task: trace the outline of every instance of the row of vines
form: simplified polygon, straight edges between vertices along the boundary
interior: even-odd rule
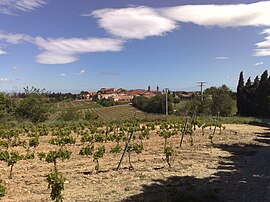
[[[132,170],[136,168],[136,164],[131,160],[136,155],[140,155],[144,150],[145,142],[150,138],[150,134],[158,135],[164,139],[162,144],[163,150],[163,155],[167,166],[172,168],[171,159],[176,149],[170,143],[172,137],[179,139],[179,148],[185,135],[189,137],[190,147],[194,144],[192,136],[196,130],[202,130],[202,134],[206,136],[205,128],[213,128],[212,132],[207,132],[207,136],[211,144],[214,144],[213,139],[216,131],[221,132],[224,128],[218,120],[206,121],[193,118],[189,121],[186,119],[170,121],[160,121],[144,123],[137,121],[126,121],[110,123],[94,122],[78,122],[66,124],[61,123],[52,125],[41,124],[37,125],[21,124],[20,126],[0,125],[0,162],[4,163],[9,169],[9,179],[14,178],[13,173],[16,168],[16,164],[20,161],[30,162],[30,160],[44,161],[51,165],[51,170],[47,176],[48,187],[50,188],[51,192],[50,196],[52,200],[59,201],[63,201],[62,191],[64,187],[65,178],[59,169],[59,165],[60,161],[66,161],[70,159],[72,155],[78,155],[83,156],[93,162],[95,166],[95,173],[98,174],[102,168],[100,161],[107,153],[119,154],[119,158],[126,153],[125,157],[128,158],[129,169]],[[4,196],[8,190],[4,182],[0,180],[0,197]],[[44,137],[45,137],[50,149],[43,149]],[[72,147],[80,148],[78,153],[72,153]],[[121,166],[119,162],[118,169]]]

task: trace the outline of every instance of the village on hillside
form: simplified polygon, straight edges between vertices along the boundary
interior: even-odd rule
[[[151,86],[148,86],[147,90],[143,89],[134,89],[128,90],[121,88],[118,89],[114,88],[102,88],[96,92],[81,91],[80,95],[80,99],[86,99],[93,100],[94,98],[101,99],[106,99],[111,98],[116,102],[130,102],[134,97],[139,96],[152,97],[159,94],[164,94],[167,92],[164,90],[160,90],[159,86],[157,86],[155,90],[151,90]],[[174,94],[174,97],[191,98],[194,94],[198,94],[196,92],[176,91],[168,91],[168,94]]]

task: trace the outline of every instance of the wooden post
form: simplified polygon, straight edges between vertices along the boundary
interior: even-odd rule
[[[180,143],[180,147],[181,147],[184,136],[186,132],[186,128],[188,123],[188,118],[186,118],[186,120],[182,134],[181,140]]]
[[[220,112],[218,112],[216,122],[213,133],[211,141],[212,146],[214,143],[213,144],[213,139],[215,134],[218,121]]]
[[[125,147],[124,151],[121,157],[120,161],[116,170],[118,171],[119,170],[124,157],[128,149],[130,143],[136,130],[136,128],[135,119],[134,121],[133,130],[130,135]],[[136,116],[136,112],[134,118],[134,120]]]

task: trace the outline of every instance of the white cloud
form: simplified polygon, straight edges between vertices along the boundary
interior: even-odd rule
[[[15,15],[15,14],[17,11],[28,12],[32,11],[46,4],[45,0],[0,0],[0,13],[4,14]]]
[[[81,72],[78,73],[78,75],[82,75],[87,71],[83,69],[79,71]]]
[[[8,84],[12,82],[11,81],[9,78],[0,78],[0,83]]]
[[[103,9],[92,12],[92,16],[98,19],[99,26],[103,28],[108,32],[113,35],[124,38],[129,39],[143,39],[150,36],[160,36],[177,28],[175,21],[169,19],[161,16],[156,12],[154,8],[146,7],[137,7],[133,8],[111,9]]]
[[[110,51],[113,52],[122,50],[124,41],[121,40],[108,38],[55,38],[45,39],[41,37],[37,37],[34,42],[42,51],[36,58],[38,63],[45,64],[63,64],[70,63],[74,62],[78,60],[77,55],[79,54],[93,52],[106,52]]]
[[[63,77],[67,75],[66,73],[62,73],[59,75]]]
[[[215,59],[220,60],[224,60],[228,59],[228,57],[222,56],[217,56],[219,57],[215,57]]]
[[[253,65],[255,66],[259,66],[264,64],[264,62],[258,62]]]
[[[266,34],[269,35],[265,37],[264,40],[264,41],[254,44],[258,47],[255,50],[253,55],[256,56],[260,56],[258,57],[265,56],[270,56],[270,29],[264,29],[266,30],[262,30],[264,31],[260,33],[262,34]]]
[[[248,26],[270,26],[270,11],[270,1],[262,1],[257,3],[245,4],[217,5],[190,5],[171,7],[159,9],[159,12],[163,15],[169,18],[180,22],[193,23],[198,25],[207,26],[231,27]]]
[[[21,43],[25,41],[31,41],[31,37],[27,35],[22,34],[18,34],[8,33],[0,32],[0,41],[7,42],[5,43],[12,44],[17,44]]]
[[[0,55],[8,54],[7,53],[7,52],[3,50],[0,49]]]

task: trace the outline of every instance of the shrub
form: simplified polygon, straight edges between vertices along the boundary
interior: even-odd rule
[[[90,120],[97,120],[98,119],[98,115],[92,112],[88,111],[85,113],[84,120],[92,121]]]
[[[24,90],[26,91],[26,98],[22,98],[19,102],[15,110],[15,114],[17,118],[30,120],[30,121],[35,123],[40,122],[42,122],[48,119],[49,113],[50,105],[48,101],[45,97],[43,93],[36,89],[32,87],[33,88],[29,91],[28,89]]]
[[[59,117],[58,119],[64,121],[75,121],[79,119],[79,115],[77,111],[73,110],[67,110],[69,111],[62,112]]]

